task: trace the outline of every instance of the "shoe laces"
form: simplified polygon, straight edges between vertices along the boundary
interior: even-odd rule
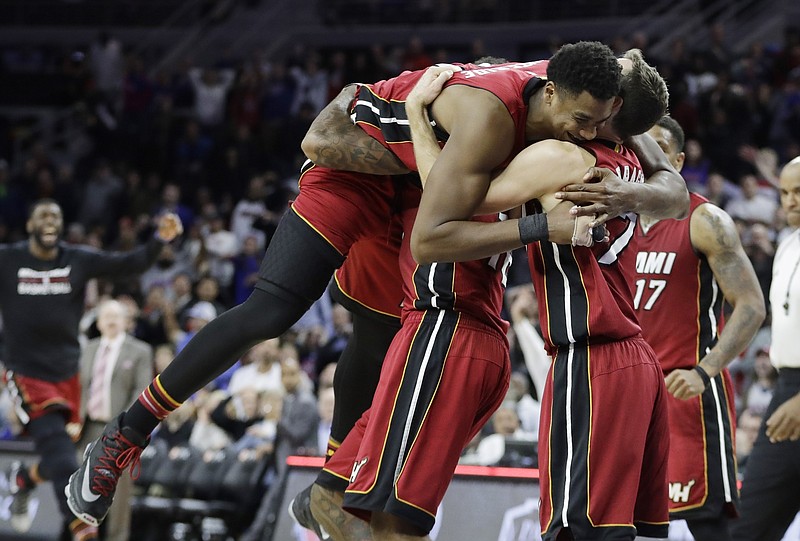
[[[93,478],[93,484],[92,489],[103,496],[107,497],[115,490],[117,481],[123,470],[130,466],[130,477],[135,480],[139,478],[141,469],[140,455],[144,449],[129,441],[119,430],[109,436],[104,435],[101,442],[102,452],[98,459],[101,464],[94,468],[96,474]]]

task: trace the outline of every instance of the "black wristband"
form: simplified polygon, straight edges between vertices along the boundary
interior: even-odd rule
[[[549,237],[548,223],[546,214],[541,213],[524,216],[518,220],[519,235],[521,242],[525,245],[538,241],[546,241]]]
[[[709,375],[700,365],[693,366],[693,368],[700,376],[704,384],[704,388],[708,388],[711,382],[711,379]]]

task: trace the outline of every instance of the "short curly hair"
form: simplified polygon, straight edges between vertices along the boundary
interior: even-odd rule
[[[655,68],[646,63],[640,49],[631,49],[625,53],[624,58],[631,60],[632,68],[623,74],[620,95],[623,100],[622,106],[611,122],[618,137],[624,138],[646,132],[668,112],[669,95],[666,83]]]
[[[553,82],[557,90],[565,91],[574,97],[585,91],[595,98],[602,100],[607,100],[619,95],[621,80],[621,68],[613,52],[607,45],[594,41],[583,41],[572,44],[565,44],[550,58],[547,70],[547,79]]]

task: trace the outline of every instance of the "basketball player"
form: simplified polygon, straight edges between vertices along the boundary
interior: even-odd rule
[[[738,495],[734,449],[735,407],[731,376],[726,368],[750,343],[765,318],[764,298],[752,266],[743,250],[736,226],[726,213],[699,195],[691,193],[690,218],[683,220],[655,220],[643,215],[636,230],[639,250],[636,259],[634,303],[644,337],[656,353],[666,380],[671,438],[668,474],[671,519],[685,519],[696,541],[730,541],[729,518],[737,516]],[[679,124],[666,115],[649,131],[678,170],[682,169],[684,133]],[[734,307],[722,331],[724,299]]]

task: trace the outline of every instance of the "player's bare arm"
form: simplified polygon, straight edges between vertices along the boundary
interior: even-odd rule
[[[734,309],[719,337],[717,344],[701,360],[699,364],[712,379],[746,348],[760,327],[766,314],[763,295],[753,268],[744,251],[734,222],[724,211],[711,204],[703,204],[695,210],[690,219],[690,234],[693,247],[706,257],[716,280],[724,296]],[[705,389],[701,376],[694,370],[673,370],[665,380],[669,392],[679,399],[688,399],[700,395]]]
[[[424,189],[430,169],[441,151],[439,144],[431,127],[431,122],[427,108],[441,92],[446,81],[450,79],[455,71],[460,70],[458,66],[444,65],[429,67],[406,98],[406,111],[412,138],[415,158],[421,182]]]
[[[513,147],[515,131],[512,119],[502,102],[489,92],[459,85],[446,88],[431,106],[433,118],[451,135],[431,168],[426,182],[411,239],[412,252],[419,262],[475,260],[485,256],[472,253],[457,259],[452,258],[450,253],[443,253],[442,248],[466,240],[463,231],[457,230],[475,214],[488,189],[492,173],[510,153]],[[471,239],[470,244],[490,239]],[[488,254],[492,255],[505,250],[499,249]]]
[[[350,119],[349,107],[354,95],[353,85],[348,85],[318,114],[301,143],[301,147],[306,156],[317,165],[334,169],[346,170],[370,174],[388,175],[409,173],[409,171],[396,156],[354,124]]]
[[[479,207],[479,214],[485,214],[499,212],[535,199],[539,200],[546,212],[560,202],[553,195],[565,184],[576,184],[582,182],[584,172],[596,163],[595,157],[589,152],[573,143],[549,139],[530,145],[511,162],[507,168],[494,178],[483,202]]]
[[[528,201],[552,193],[565,181],[578,181],[585,168],[594,161],[590,154],[569,143],[545,141],[534,145],[515,159],[510,168],[492,181],[487,196],[490,202],[483,201],[475,212],[479,214],[489,214],[512,209]],[[521,247],[518,219],[495,223],[479,223],[463,220],[450,230],[450,235],[428,245],[432,258],[439,260],[469,261]],[[423,186],[431,168],[442,151],[433,134],[426,108],[436,97],[450,74],[447,66],[430,68],[408,96],[406,109],[414,142],[414,152]],[[553,242],[571,243],[575,234],[575,220],[567,213],[572,204],[562,204],[548,213],[548,228]],[[584,238],[583,243],[589,242],[588,224],[578,236]],[[427,256],[423,254],[417,260],[427,264]]]
[[[641,163],[643,171],[647,177],[645,183],[624,182],[609,169],[591,168],[584,178],[584,183],[566,185],[555,197],[571,201],[577,205],[573,211],[576,216],[599,216],[598,223],[627,212],[642,214],[658,219],[670,218],[683,219],[688,215],[689,205],[689,196],[685,182],[656,142],[649,134],[641,134],[630,139],[626,144],[635,152]]]
[[[512,161],[510,165],[491,182],[485,202],[480,205],[477,214],[492,214],[517,207],[533,199],[538,199],[547,213],[549,240],[556,243],[569,244],[576,240],[576,218],[569,213],[572,203],[556,201],[552,195],[565,179],[578,182],[588,164],[594,163],[594,156],[571,143],[547,140],[535,144],[527,148]],[[422,263],[437,261],[462,261],[479,259],[523,246],[520,236],[518,219],[510,219],[502,222],[489,223],[464,220],[453,221],[449,233],[430,245],[433,259],[417,259]],[[590,218],[579,218],[576,245],[591,245]]]

